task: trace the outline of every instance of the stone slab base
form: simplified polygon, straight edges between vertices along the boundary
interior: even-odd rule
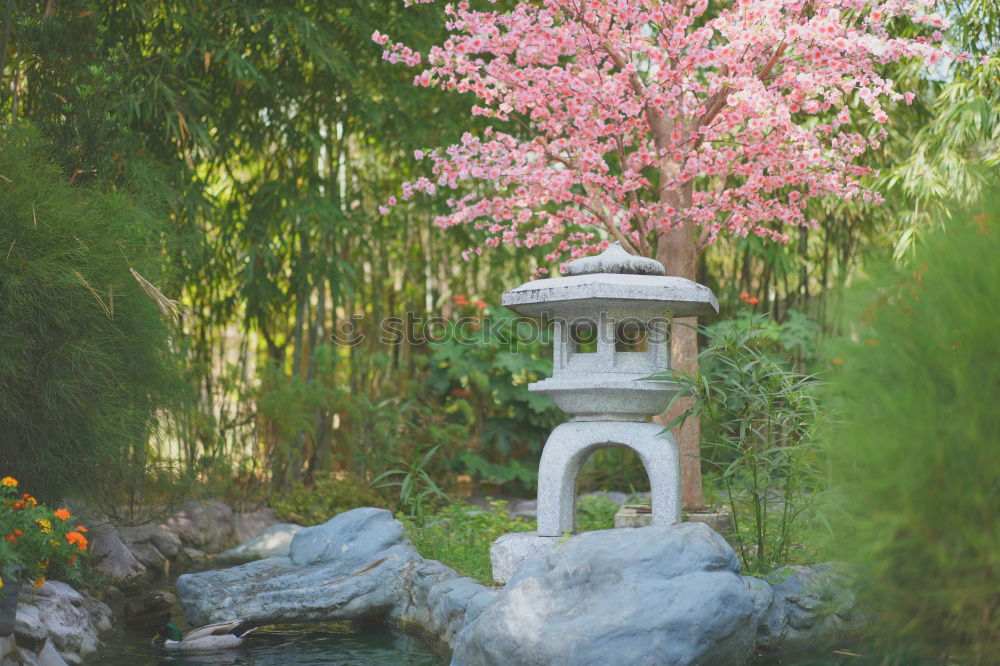
[[[562,538],[539,536],[537,532],[524,532],[522,533],[509,533],[498,538],[491,546],[490,553],[494,581],[500,584],[505,584],[523,563],[529,560],[538,558],[549,553]]]
[[[684,513],[684,522],[701,522],[706,524],[721,535],[728,536],[734,532],[732,517],[728,506],[723,506],[718,509]],[[645,527],[653,524],[651,508],[649,504],[626,504],[619,509],[614,518],[614,528]]]
[[[614,517],[614,528],[643,527],[652,525],[652,512],[650,504],[624,504],[616,513]]]
[[[727,537],[735,533],[733,520],[729,506],[723,505],[719,509],[684,513],[684,522],[702,522],[706,524],[723,537]]]

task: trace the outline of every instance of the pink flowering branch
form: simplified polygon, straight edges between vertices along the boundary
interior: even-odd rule
[[[498,121],[479,136],[467,132],[458,143],[416,155],[430,160],[430,176],[404,185],[402,199],[444,188],[476,192],[448,199],[449,211],[435,220],[443,228],[465,223],[485,232],[485,245],[547,246],[550,262],[596,251],[611,237],[638,253],[652,254],[665,233],[682,225],[701,227],[694,241],[699,252],[723,233],[787,242],[787,228],[817,224],[805,215],[809,200],[830,196],[879,202],[880,196],[865,186],[871,171],[857,161],[886,138],[883,127],[866,137],[847,128],[853,116],[886,123],[885,102],[912,101],[912,91],[901,92],[879,72],[884,64],[912,57],[932,65],[942,58],[961,58],[940,45],[946,21],[933,12],[934,0],[734,0],[709,3],[705,0],[537,0],[520,2],[509,12],[473,10],[467,1],[444,6],[448,39],[423,54],[376,31],[372,39],[385,47],[384,59],[422,69],[413,83],[473,95],[472,113]],[[922,26],[927,33],[911,39],[894,36],[886,26],[890,20]],[[498,128],[512,120],[517,133]]]

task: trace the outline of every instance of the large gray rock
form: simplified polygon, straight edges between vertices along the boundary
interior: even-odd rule
[[[180,537],[164,525],[148,523],[140,525],[118,527],[117,531],[121,538],[135,558],[150,570],[165,573],[169,571],[169,562],[178,556],[181,550],[182,544]]]
[[[390,619],[404,627],[410,627],[448,646],[453,645],[457,633],[473,620],[495,600],[497,593],[487,588],[470,578],[460,576],[447,566],[432,560],[419,560],[411,564],[403,581],[403,593],[390,615]]]
[[[122,538],[115,526],[108,522],[102,522],[90,525],[88,535],[92,552],[103,557],[97,565],[97,570],[107,574],[114,582],[128,582],[142,577],[147,573],[147,569],[136,557]]]
[[[16,613],[14,627],[14,634],[18,646],[37,652],[42,648],[48,637],[48,633],[41,619],[38,608],[33,605],[19,603]]]
[[[234,534],[236,541],[241,543],[261,534],[269,527],[281,522],[272,508],[266,507],[250,512],[243,512],[234,514]]]
[[[456,665],[521,664],[716,664],[729,666],[746,662],[752,650],[755,632],[754,596],[739,574],[739,560],[725,541],[704,524],[685,524],[583,533],[558,546],[549,554],[525,564],[498,595],[498,599],[457,635],[453,659]]]
[[[330,621],[397,616],[404,622],[415,613],[411,581],[432,579],[436,584],[460,578],[455,572],[440,565],[443,571],[428,571],[422,558],[403,536],[403,526],[385,509],[363,508],[345,512],[320,525],[300,530],[293,538],[288,557],[274,557],[220,571],[209,571],[181,576],[176,582],[185,616],[194,625],[237,619],[252,620],[264,623]],[[441,612],[458,623],[465,614],[456,607],[445,610],[446,603]],[[436,592],[429,588],[419,594],[426,596]],[[468,597],[473,593],[467,590],[458,594]]]
[[[186,618],[193,626],[238,618],[266,624],[364,619],[392,620],[403,626],[415,628],[449,645],[457,633],[491,602],[496,593],[437,562],[424,560],[405,539],[402,525],[386,509],[362,508],[342,513],[322,525],[302,529],[293,537],[289,555],[262,560],[224,570],[187,574],[178,578],[177,586]]]
[[[177,535],[184,544],[208,552],[219,552],[234,545],[239,541],[236,531],[236,522],[234,513],[231,507],[217,500],[183,502],[178,510],[165,520],[166,528]]]
[[[761,651],[769,653],[793,651],[857,637],[862,633],[867,622],[866,614],[858,608],[854,591],[856,582],[849,566],[838,563],[824,563],[812,566],[786,566],[769,573],[764,581],[747,577],[747,581],[756,588],[770,587],[770,595],[757,593],[757,646]]]
[[[47,641],[42,650],[38,653],[37,658],[39,666],[69,666],[69,664],[55,648],[52,641]]]
[[[52,662],[52,651],[56,652],[59,658],[72,665],[80,664],[97,653],[99,646],[99,634],[111,628],[111,610],[104,604],[91,597],[84,596],[65,583],[48,581],[42,587],[22,590],[17,611],[15,629],[19,646],[37,653],[40,660]],[[52,647],[45,653],[46,646]]]
[[[0,636],[0,664],[4,663],[4,659],[15,651],[17,647],[13,636]]]
[[[266,528],[256,536],[234,547],[216,555],[216,561],[223,562],[243,563],[263,558],[281,556],[288,556],[293,538],[298,532],[302,530],[303,526],[291,523],[278,523]]]
[[[490,555],[493,579],[496,583],[505,584],[526,561],[536,559],[550,552],[560,543],[561,539],[556,537],[540,537],[537,532],[531,532],[511,533],[500,536],[491,546]]]

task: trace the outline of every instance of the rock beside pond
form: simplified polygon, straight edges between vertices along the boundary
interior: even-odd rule
[[[864,612],[858,608],[854,591],[856,582],[848,566],[840,563],[825,563],[812,566],[789,566],[778,569],[767,576],[765,580],[746,578],[756,586],[769,585],[771,592],[770,599],[760,597],[758,617],[757,646],[763,652],[793,651],[857,637],[863,630],[867,620]]]
[[[186,501],[175,511],[162,520],[134,525],[117,526],[105,515],[77,502],[72,502],[73,512],[88,528],[93,551],[104,557],[96,568],[107,575],[117,584],[122,583],[129,587],[147,578],[149,573],[166,574],[178,564],[183,565],[185,560],[197,560],[257,537],[270,526],[279,522],[273,510],[269,508],[243,513],[234,512],[232,508],[218,500]],[[286,547],[276,543],[269,549],[263,541],[257,555],[242,555],[231,561],[247,561],[288,551]]]
[[[302,530],[303,526],[291,523],[278,523],[266,528],[256,536],[215,556],[216,561],[228,563],[242,563],[274,556],[288,556],[293,536]]]
[[[177,557],[182,548],[182,542],[179,536],[162,525],[148,523],[134,526],[125,526],[117,528],[121,538],[131,552],[147,569],[161,573],[165,573],[169,571],[170,562]]]
[[[391,619],[403,625],[416,628],[448,644],[463,626],[491,603],[496,593],[436,562],[423,559],[405,538],[402,524],[384,509],[362,508],[342,513],[321,525],[302,529],[293,536],[288,556],[272,557],[228,569],[180,575],[177,585],[185,617],[193,626],[242,618],[264,624],[370,619],[379,620]]]
[[[560,541],[560,537],[539,537],[537,531],[505,534],[501,536],[491,545],[490,554],[493,578],[496,583],[504,584],[512,577],[525,561],[536,559],[550,552]]]
[[[588,663],[732,665],[746,662],[752,651],[755,634],[754,597],[739,573],[739,561],[727,542],[705,525],[692,523],[668,526],[599,531],[578,535],[557,546],[548,554],[522,566],[490,606],[457,636],[452,663],[470,665],[505,664],[535,665]]]
[[[420,556],[404,538],[402,525],[385,509],[361,508],[340,514],[323,525],[303,529],[293,536],[288,557],[273,557],[224,570],[210,571],[180,576],[177,585],[186,617],[194,626],[227,620],[240,619],[269,623],[359,619],[389,613],[400,594],[403,571]]]
[[[263,533],[269,527],[281,522],[272,508],[266,507],[254,511],[246,512],[238,512],[234,514],[234,534],[235,542],[240,543],[244,542]]]
[[[495,600],[497,592],[483,586],[473,579],[459,576],[455,571],[437,561],[429,560],[419,560],[412,563],[403,580],[403,594],[390,614],[389,618],[399,625],[413,628],[438,642],[453,646],[457,633],[476,618]]]
[[[184,501],[178,510],[168,517],[164,524],[168,530],[176,534],[181,540],[186,545],[210,552],[218,552],[236,543],[234,512],[230,506],[217,500]]]
[[[38,588],[22,588],[17,609],[14,633],[19,650],[17,659],[23,662],[56,664],[65,663],[72,665],[80,664],[97,653],[99,646],[99,634],[111,628],[111,611],[109,607],[93,598],[83,595],[64,583],[51,581]]]
[[[117,582],[128,581],[139,578],[145,575],[147,571],[145,567],[135,556],[121,537],[115,526],[107,522],[89,523],[89,536],[91,551],[104,558],[97,565],[97,570],[108,575],[112,579]]]

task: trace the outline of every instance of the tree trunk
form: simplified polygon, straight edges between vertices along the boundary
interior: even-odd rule
[[[683,506],[686,510],[704,509],[704,501],[700,463],[700,423],[697,418],[687,420],[673,431],[679,447]],[[660,234],[657,247],[657,258],[666,268],[667,274],[696,281],[698,258],[694,231],[689,222]],[[698,369],[697,322],[697,317],[676,318],[672,324],[671,345],[671,364],[674,369],[693,373]],[[667,413],[654,418],[655,422],[665,425],[693,404],[690,398],[681,398]]]

